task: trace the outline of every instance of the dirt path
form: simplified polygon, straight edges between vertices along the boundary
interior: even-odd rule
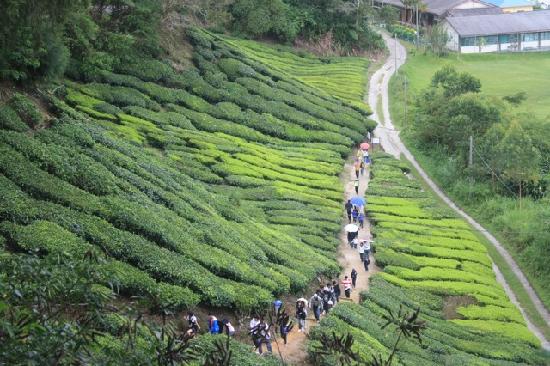
[[[352,249],[347,243],[346,235],[342,226],[339,250],[339,263],[344,268],[339,279],[343,279],[345,275],[350,276],[351,271],[354,267],[359,273],[357,280],[356,288],[351,292],[351,301],[359,303],[359,296],[360,292],[368,289],[368,278],[379,270],[371,253],[370,257],[371,261],[368,272],[365,272],[364,268],[359,256],[357,249]],[[309,309],[306,324],[306,332],[298,332],[297,324],[288,336],[288,344],[284,346],[282,338],[277,338],[277,342],[273,342],[273,354],[279,357],[279,351],[285,363],[293,365],[309,365],[308,361],[307,346],[307,335],[312,327],[318,325],[313,316],[313,312]],[[355,173],[352,167],[351,159],[344,166],[343,180],[346,200],[355,196],[354,183]],[[368,186],[369,178],[369,173],[367,169],[364,175],[360,176],[359,193],[361,196],[365,196],[365,192]],[[368,238],[370,234],[369,222],[365,222],[365,228],[360,230],[359,235],[359,239]],[[348,223],[346,219],[343,226]],[[352,156],[355,156],[355,150]],[[350,301],[344,299],[341,301]],[[341,285],[342,291],[343,296],[343,289]]]
[[[374,112],[372,117],[378,124],[374,135],[379,137],[384,150],[398,158],[402,153],[408,159],[424,180],[439,197],[456,212],[467,220],[475,230],[479,231],[494,246],[510,267],[526,291],[541,317],[550,325],[550,314],[542,302],[513,258],[497,239],[447,197],[420,166],[413,156],[400,140],[399,133],[393,126],[389,110],[389,104],[388,87],[390,78],[395,72],[406,60],[406,51],[404,47],[386,34],[383,34],[389,53],[386,63],[372,76],[369,84],[368,103]],[[543,348],[550,350],[550,343],[543,334],[528,318],[524,310],[520,305],[515,295],[505,280],[497,266],[493,265],[497,279],[502,285],[510,299],[518,308],[522,314],[529,328],[541,342]],[[377,116],[376,107],[380,97],[382,101],[383,116]]]

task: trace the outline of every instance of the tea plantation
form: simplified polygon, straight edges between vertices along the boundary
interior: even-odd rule
[[[397,314],[401,303],[409,310],[421,308],[421,318],[428,322],[420,344],[415,340],[406,340],[397,352],[397,363],[404,365],[515,365],[524,364],[543,365],[549,362],[548,356],[541,353],[538,340],[527,328],[522,316],[496,281],[486,250],[464,221],[458,219],[422,188],[418,181],[403,174],[409,169],[400,162],[380,152],[373,157],[373,178],[369,184],[367,210],[371,219],[376,246],[375,261],[384,270],[370,279],[370,290],[361,294],[364,301],[360,304],[344,303],[337,306],[313,331],[309,352],[314,353],[322,334],[352,334],[355,339],[354,348],[363,362],[371,361],[373,355],[389,355],[398,335],[390,326],[385,329],[387,310]],[[336,361],[331,356],[322,356],[323,364],[330,365]]]
[[[15,102],[2,106],[0,157],[0,231],[11,251],[75,252],[83,254],[88,247],[101,248],[120,294],[154,296],[163,307],[179,310],[202,304],[246,312],[269,304],[274,295],[302,290],[319,274],[333,275],[339,272],[334,256],[340,224],[342,188],[337,177],[348,149],[373,127],[365,110],[347,104],[251,59],[221,39],[200,30],[190,30],[188,36],[194,47],[193,61],[196,67],[178,74],[169,65],[153,59],[137,60],[112,72],[99,72],[87,83],[68,81],[64,93],[50,98],[50,108],[55,116],[48,127],[32,130],[23,122],[29,119]]]

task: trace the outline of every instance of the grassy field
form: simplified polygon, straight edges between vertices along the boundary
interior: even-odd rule
[[[438,58],[430,54],[425,55],[420,53],[414,55],[409,53],[407,62],[402,69],[408,75],[411,94],[419,91],[428,85],[434,72],[449,64],[455,66],[458,70],[467,72],[479,78],[482,84],[482,92],[494,96],[501,97],[523,91],[527,93],[527,100],[519,107],[517,111],[526,111],[534,113],[538,117],[545,117],[550,115],[550,68],[550,53],[546,52],[536,53],[482,54],[475,54],[465,55],[453,54],[444,58]]]

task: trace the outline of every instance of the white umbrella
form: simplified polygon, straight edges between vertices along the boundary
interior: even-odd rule
[[[345,226],[345,231],[348,232],[358,232],[359,228],[357,225],[353,224],[349,224]]]
[[[309,306],[308,305],[308,301],[304,298],[303,297],[296,300],[297,304],[299,302],[303,302],[305,307]]]

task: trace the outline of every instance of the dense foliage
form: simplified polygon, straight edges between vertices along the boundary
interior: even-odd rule
[[[550,165],[548,159],[550,155],[549,124],[528,114],[514,114],[506,99],[521,103],[521,97],[510,96],[504,100],[488,97],[480,92],[482,86],[478,79],[466,73],[460,73],[451,67],[446,67],[435,73],[430,87],[422,91],[416,101],[414,111],[414,122],[405,133],[406,138],[421,153],[431,157],[435,176],[459,200],[464,203],[491,226],[504,235],[507,242],[512,243],[525,272],[531,276],[544,301],[550,303],[549,272],[546,263],[550,250],[548,196]],[[469,136],[473,136],[473,166],[468,166]]]
[[[275,295],[303,291],[315,277],[339,273],[334,256],[340,224],[341,187],[338,178],[343,157],[373,124],[367,118],[369,113],[249,58],[222,39],[205,32],[191,29],[187,35],[194,46],[194,68],[180,73],[158,60],[146,57],[90,74],[86,83],[79,79],[66,82],[55,94],[47,95],[48,115],[38,109],[35,100],[16,93],[0,110],[0,237],[7,251],[19,256],[31,250],[41,256],[65,253],[78,256],[89,250],[99,252],[98,276],[90,276],[91,285],[100,287],[106,296],[143,297],[152,312],[178,311],[202,305],[231,308],[241,315],[266,307]],[[365,72],[366,64],[357,67]]]
[[[324,334],[352,334],[355,340],[353,350],[359,354],[358,365],[367,363],[380,354],[385,358],[391,351],[398,335],[384,327],[388,309],[396,315],[402,303],[410,311],[421,308],[420,318],[426,321],[426,328],[422,333],[422,343],[406,341],[402,343],[396,355],[396,365],[459,365],[546,364],[549,358],[536,350],[539,342],[527,328],[520,313],[510,301],[496,280],[485,248],[464,221],[456,218],[430,194],[424,191],[418,181],[403,174],[409,170],[402,163],[385,154],[374,154],[373,159],[372,179],[368,187],[369,202],[367,207],[368,213],[374,223],[373,231],[376,245],[375,261],[384,271],[371,278],[369,291],[362,294],[363,301],[360,305],[347,303],[340,304],[313,330],[310,351],[315,357],[318,342]],[[321,356],[322,364],[334,364],[334,355]]]

